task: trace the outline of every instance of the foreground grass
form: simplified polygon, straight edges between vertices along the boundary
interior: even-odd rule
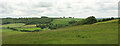
[[[74,27],[72,27],[60,28],[55,30],[49,31],[45,31],[30,33],[26,33],[22,32],[24,33],[16,32],[17,33],[13,32],[15,33],[11,32],[13,33],[5,32],[3,34],[3,44],[117,44],[118,42],[118,24],[117,20],[113,21],[108,22],[108,21],[104,23],[98,23],[90,25],[72,26]]]

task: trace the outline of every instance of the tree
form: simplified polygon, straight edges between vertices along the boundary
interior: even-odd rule
[[[68,17],[71,18],[73,17]]]
[[[85,24],[92,24],[97,22],[97,19],[93,16],[91,16],[85,19]]]
[[[111,19],[114,19],[114,17],[111,17]]]
[[[49,18],[46,16],[41,16],[41,18]]]
[[[62,17],[65,18],[65,16]]]
[[[98,20],[98,22],[102,22],[102,20]]]

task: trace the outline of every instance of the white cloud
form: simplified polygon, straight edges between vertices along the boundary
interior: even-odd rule
[[[85,17],[85,18],[92,15],[96,17],[117,17],[118,12],[117,8],[118,10],[117,6],[118,8],[118,1],[120,0],[101,0],[103,1],[99,0],[0,0],[0,17],[11,17],[9,16],[14,17],[38,17],[46,15],[47,16],[52,16],[56,17],[59,16],[57,17],[64,16],[70,16],[77,17],[82,18],[80,17]]]

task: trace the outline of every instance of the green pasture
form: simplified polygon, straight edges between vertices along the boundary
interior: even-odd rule
[[[33,27],[23,27],[19,28],[15,28],[20,31],[21,30],[27,30],[31,31],[38,30],[43,30],[41,28]]]
[[[76,21],[80,21],[84,19],[80,19],[72,18],[65,18],[63,19],[57,19],[51,22],[51,23],[56,24],[65,24],[66,25],[71,21],[75,20]]]
[[[47,31],[34,32],[30,32],[26,33],[22,32],[23,33],[17,32],[4,32],[3,35],[2,39],[3,37],[2,43],[5,44],[117,44],[118,42],[118,20],[110,20],[112,21],[101,22],[89,25],[83,25],[73,26],[62,28],[57,29],[48,31],[46,30]],[[56,21],[57,25],[59,22]],[[33,29],[35,29],[34,27]]]
[[[0,27],[4,28],[9,27],[21,27],[25,25],[24,23],[12,23],[10,24],[0,25]]]

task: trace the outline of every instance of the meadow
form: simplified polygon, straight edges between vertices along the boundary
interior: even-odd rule
[[[25,25],[24,23],[14,23],[10,24],[0,25],[0,28],[4,28],[11,27],[21,27]]]
[[[51,23],[56,24],[63,24],[68,25],[68,22],[75,20],[76,21],[80,21],[84,19],[80,19],[70,18],[66,18],[64,19],[57,19],[51,22]]]
[[[2,40],[3,44],[117,44],[118,42],[118,19],[114,19],[116,20],[112,20],[103,22],[99,22],[92,24],[80,25],[74,26],[62,27],[57,29],[51,30],[46,30],[38,32],[27,32],[13,31],[9,29],[5,29],[1,30],[4,32],[2,33],[3,37],[2,35],[3,41]],[[30,30],[39,29],[41,28],[33,27],[23,27],[26,25],[22,24],[23,25],[19,24],[22,26],[17,26],[13,28],[22,29],[26,29]],[[60,20],[58,19],[56,20],[51,22],[57,24],[58,24],[66,22],[65,24],[67,24],[68,21],[66,19],[62,19]],[[64,22],[59,22],[57,20],[61,21],[62,21]],[[5,25],[2,26],[5,27],[6,27],[6,23]],[[22,28],[17,28],[20,27]],[[72,18],[71,20],[73,20]],[[78,18],[77,20],[79,20]]]

